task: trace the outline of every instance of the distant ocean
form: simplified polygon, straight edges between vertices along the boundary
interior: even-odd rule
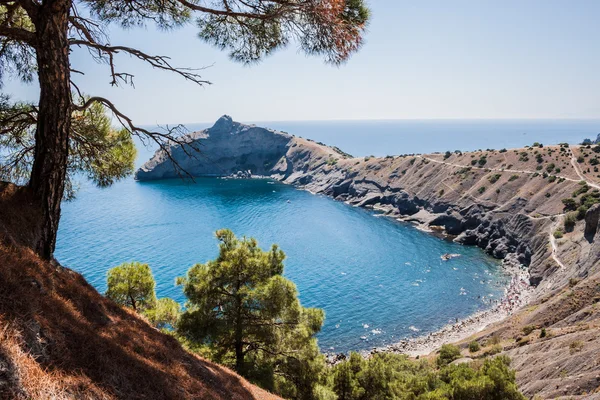
[[[277,242],[287,254],[285,274],[297,284],[303,305],[325,308],[326,322],[318,337],[322,348],[329,351],[344,351],[366,349],[434,331],[449,322],[488,307],[490,300],[501,298],[506,280],[497,262],[476,248],[445,241],[404,224],[373,216],[371,212],[265,180],[198,179],[195,184],[176,180],[139,183],[129,178],[106,189],[99,189],[87,182],[83,183],[76,199],[63,205],[56,256],[65,265],[81,272],[99,291],[105,291],[106,270],[121,263],[134,260],[149,263],[155,274],[158,296],[169,296],[184,304],[185,299],[180,288],[174,285],[175,277],[184,275],[194,263],[202,263],[217,256],[217,244],[212,233],[219,228],[232,228],[236,234],[256,237],[264,248]],[[586,137],[595,137],[600,128],[600,121],[349,121],[345,122],[261,122],[257,124],[334,145],[357,156],[393,154],[522,146],[536,141],[546,143],[579,142]],[[141,147],[137,165],[146,161],[154,150]],[[460,253],[461,257],[445,262],[439,258],[443,253]],[[212,124],[190,124],[189,130],[202,129]]]
[[[379,156],[419,153],[442,152],[449,150],[461,150],[466,151],[491,148],[505,148],[522,147],[537,141],[546,144],[555,144],[563,142],[579,143],[585,138],[595,138],[600,132],[600,120],[586,120],[374,120],[352,121],[278,121],[244,122],[283,131],[330,145],[337,146],[346,152],[358,157],[370,155]],[[195,131],[210,127],[213,123],[190,123],[185,125],[188,130]]]

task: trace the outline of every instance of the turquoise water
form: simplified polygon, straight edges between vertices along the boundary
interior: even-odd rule
[[[103,191],[85,183],[75,201],[64,204],[56,255],[63,264],[80,272],[100,291],[105,291],[106,270],[123,262],[134,260],[150,264],[156,278],[158,296],[170,296],[181,302],[185,301],[180,288],[174,285],[175,277],[182,276],[193,263],[205,262],[217,256],[217,244],[213,236],[215,230],[226,227],[238,234],[256,237],[264,249],[277,242],[287,254],[285,275],[297,284],[303,305],[326,309],[326,323],[318,337],[322,349],[328,351],[358,350],[393,342],[439,328],[455,318],[464,317],[486,306],[483,297],[500,298],[505,279],[499,271],[498,263],[474,247],[464,247],[432,236],[407,225],[376,216],[370,212],[281,184],[264,180],[232,180],[205,178],[190,184],[177,180],[140,183],[128,180]],[[443,253],[460,253],[461,257],[445,262],[439,258]]]
[[[437,238],[406,225],[375,216],[370,212],[273,182],[206,179],[190,184],[176,180],[138,184],[130,179],[103,191],[84,183],[75,201],[64,204],[56,255],[62,263],[81,272],[99,291],[104,291],[106,270],[123,262],[133,260],[149,263],[154,272],[159,296],[170,296],[183,303],[185,299],[173,281],[195,263],[204,262],[216,256],[218,248],[212,234],[215,230],[226,227],[238,234],[256,237],[265,249],[277,242],[287,254],[285,275],[297,284],[303,305],[325,308],[327,318],[319,339],[323,350],[343,351],[364,349],[432,331],[457,318],[464,317],[484,307],[489,296],[500,297],[505,277],[500,273],[498,263],[473,247],[465,247]],[[593,120],[513,120],[489,121],[342,121],[320,122],[267,122],[259,124],[337,146],[357,156],[394,154],[523,146],[537,141],[547,144],[563,142],[577,143],[586,137],[595,138],[600,129],[600,122]],[[138,166],[151,156],[153,149],[141,147],[139,152]],[[445,253],[461,253],[461,257],[443,263],[439,256]],[[190,124],[189,130],[203,129],[211,124]]]

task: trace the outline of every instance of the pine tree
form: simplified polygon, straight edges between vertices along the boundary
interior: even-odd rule
[[[188,301],[178,324],[178,332],[189,340],[212,346],[222,363],[232,358],[232,364],[239,373],[266,387],[294,398],[310,398],[314,387],[319,381],[316,377],[323,366],[323,357],[319,352],[314,335],[320,331],[324,318],[323,310],[302,307],[297,297],[298,293],[294,284],[282,276],[285,254],[274,244],[269,251],[261,251],[256,240],[251,238],[238,239],[229,229],[216,231],[220,252],[215,260],[192,266],[185,278],[179,278]]]
[[[162,29],[172,29],[195,20],[201,39],[221,49],[228,49],[232,59],[245,63],[254,63],[294,40],[305,53],[324,57],[327,62],[338,64],[348,59],[360,46],[369,15],[363,0],[225,0],[217,2],[202,2],[195,0],[9,0],[0,2],[0,81],[8,74],[27,82],[37,79],[40,87],[39,104],[10,104],[4,96],[4,108],[0,112],[0,136],[3,142],[11,141],[13,147],[9,162],[3,163],[4,176],[28,174],[27,190],[39,209],[40,216],[32,248],[44,258],[51,258],[54,251],[62,201],[68,185],[68,171],[73,162],[84,169],[104,169],[105,184],[129,171],[122,168],[115,173],[108,167],[90,167],[91,162],[103,163],[102,148],[95,148],[85,135],[87,149],[79,146],[74,130],[78,116],[97,104],[110,112],[129,134],[152,140],[169,155],[170,144],[184,144],[180,139],[181,127],[176,127],[166,132],[148,130],[137,126],[108,99],[97,96],[87,97],[71,78],[72,73],[84,73],[71,64],[70,55],[74,47],[86,48],[96,61],[107,65],[111,85],[133,84],[133,73],[119,69],[117,62],[118,55],[128,55],[159,70],[170,71],[193,83],[201,85],[208,83],[193,69],[175,67],[167,56],[149,54],[139,49],[112,44],[104,28],[111,23],[130,28],[151,23]],[[70,151],[77,146],[83,152],[70,158]],[[19,139],[25,129],[27,133],[26,145]],[[198,150],[185,146],[190,152]]]

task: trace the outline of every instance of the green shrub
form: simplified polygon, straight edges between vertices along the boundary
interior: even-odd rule
[[[486,191],[486,187],[484,186],[483,186],[479,188],[478,191],[480,194],[484,193]]]
[[[474,353],[480,350],[481,347],[477,341],[473,341],[471,342],[470,342],[468,347],[470,352],[473,353]]]
[[[496,344],[491,347],[491,348],[484,352],[484,356],[490,356],[498,354],[502,352],[503,348],[500,344]]]
[[[508,180],[509,181],[513,181],[519,178],[519,175],[515,174],[511,176]]]
[[[564,206],[564,210],[567,211],[575,211],[577,208],[577,204],[575,200],[571,198],[566,198],[561,200]]]
[[[546,329],[544,328],[542,328],[540,332],[540,333],[539,337],[541,338],[545,338],[547,335]]]
[[[515,382],[515,373],[510,368],[510,359],[504,355],[474,363],[442,366],[437,370],[425,361],[412,361],[403,355],[378,353],[366,360],[353,352],[348,359],[334,366],[327,381],[330,388],[339,400],[359,400],[366,399],[381,400],[385,399],[444,400],[450,399],[459,400],[482,399],[525,400],[524,396],[520,394]]]
[[[501,177],[503,175],[499,174],[495,174],[489,177],[488,176],[488,181],[492,184],[493,184],[498,181]]]
[[[566,232],[570,232],[574,229],[577,220],[575,214],[571,213],[569,213],[565,216],[564,221],[564,229]]]
[[[559,239],[563,237],[563,232],[559,230],[556,230],[553,234],[553,236],[557,239]]]
[[[444,344],[439,351],[439,355],[436,362],[438,366],[443,366],[447,365],[453,361],[460,358],[461,356],[460,348],[454,345],[448,344]]]

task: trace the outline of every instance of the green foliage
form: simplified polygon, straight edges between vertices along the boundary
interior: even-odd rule
[[[327,165],[333,166],[337,164],[338,160],[337,159],[332,157],[327,160]]]
[[[486,187],[485,186],[481,186],[478,190],[478,193],[482,194],[486,191]]]
[[[573,211],[577,209],[577,204],[575,200],[571,198],[566,198],[561,200],[564,206],[564,210],[567,211]]]
[[[82,173],[100,187],[109,186],[133,172],[136,155],[136,148],[129,132],[124,129],[116,130],[111,127],[111,119],[102,104],[94,103],[84,111],[76,111],[72,113],[65,198],[70,199],[75,193],[72,180],[74,175]],[[33,150],[35,146],[35,108],[31,105],[23,103],[11,103],[9,97],[3,96],[0,99],[0,121],[12,121],[6,127],[7,135],[0,135],[0,146],[3,150],[0,154],[0,180],[7,180],[22,185],[28,180],[33,163]]]
[[[452,153],[450,151],[446,151],[444,155],[444,159],[449,159],[447,158],[451,157]]]
[[[136,311],[142,311],[150,309],[154,307],[156,302],[155,287],[155,282],[152,273],[148,264],[142,264],[138,262],[131,262],[122,264],[109,270],[107,277],[107,287],[106,296],[117,303],[132,308]]]
[[[566,232],[572,232],[576,224],[576,215],[573,213],[569,213],[565,216],[564,223],[564,228]]]
[[[479,351],[481,347],[477,341],[473,341],[469,343],[469,351],[472,353]]]
[[[511,182],[519,178],[519,175],[515,174],[514,175],[510,175],[512,176],[507,180]]]
[[[436,362],[437,362],[438,366],[443,366],[447,365],[451,362],[461,357],[460,348],[454,345],[448,344],[444,344],[439,351],[439,355]]]
[[[181,311],[181,307],[176,301],[170,298],[162,298],[157,300],[154,307],[145,311],[144,314],[154,326],[160,329],[168,328],[171,329],[175,327],[179,318]]]
[[[539,337],[541,338],[545,338],[547,336],[547,332],[545,328],[542,328],[540,332],[540,333]]]
[[[219,241],[219,255],[215,260],[192,266],[185,278],[178,279],[188,300],[186,310],[181,316],[177,326],[178,333],[190,341],[211,347],[217,361],[233,367],[244,376],[266,388],[287,397],[298,398],[312,398],[317,386],[324,367],[324,358],[319,352],[314,336],[321,328],[325,315],[321,309],[301,307],[295,285],[282,276],[285,254],[274,244],[269,251],[261,251],[256,240],[251,238],[238,239],[229,229],[216,231],[216,236]]]
[[[563,232],[560,230],[556,230],[553,234],[553,236],[557,239],[559,239],[563,237]]]
[[[406,400],[410,399],[419,400],[455,399],[460,400],[480,399],[501,400],[522,400],[526,399],[519,392],[515,383],[515,373],[510,368],[510,360],[506,357],[498,357],[468,364],[454,365],[447,365],[437,369],[426,361],[413,361],[402,355],[383,353],[376,354],[366,360],[353,352],[349,359],[332,367],[332,388],[339,400],[386,399]]]
[[[495,174],[488,177],[488,181],[492,184],[493,184],[498,181],[501,177],[503,175],[499,174]]]

